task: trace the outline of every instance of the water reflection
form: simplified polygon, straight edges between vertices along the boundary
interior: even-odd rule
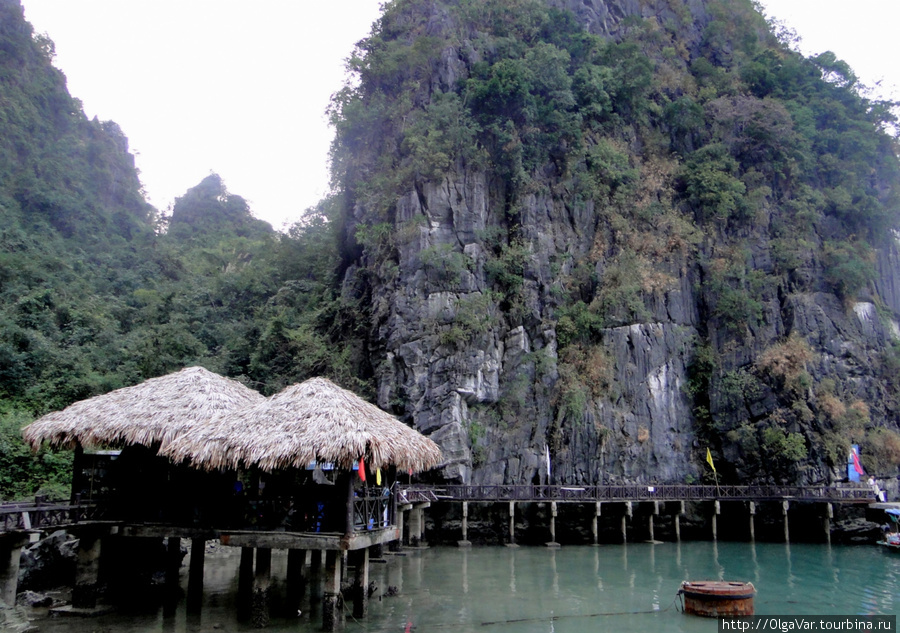
[[[758,615],[822,614],[892,614],[900,610],[900,569],[895,558],[869,547],[735,543],[683,543],[612,545],[561,548],[525,547],[514,550],[502,547],[444,548],[405,552],[405,556],[387,556],[387,563],[372,566],[369,576],[379,588],[370,603],[368,620],[359,623],[348,617],[345,630],[349,633],[403,631],[408,623],[420,632],[434,630],[493,633],[531,633],[535,632],[580,633],[590,630],[687,632],[710,631],[710,621],[678,614],[673,603],[681,581],[688,579],[752,580],[758,591],[756,606]],[[172,617],[163,617],[161,609],[143,615],[111,615],[86,621],[41,619],[35,622],[40,633],[89,633],[106,630],[127,633],[177,633],[199,631],[247,631],[249,626],[235,621],[234,608],[238,556],[208,556],[202,612],[188,616],[183,598]],[[300,620],[275,613],[269,631],[310,633],[321,628],[317,599],[304,599]],[[283,594],[285,565],[273,555],[273,592]],[[399,597],[384,595],[390,586],[396,587]],[[181,576],[186,586],[186,569]]]

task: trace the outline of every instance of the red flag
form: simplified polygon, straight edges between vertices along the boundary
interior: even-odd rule
[[[864,474],[864,471],[859,460],[858,455],[856,451],[851,449],[851,454],[853,461],[855,471],[859,474]]]
[[[361,457],[359,460],[358,469],[359,477],[361,481],[365,482],[366,480],[365,468],[364,459]]]

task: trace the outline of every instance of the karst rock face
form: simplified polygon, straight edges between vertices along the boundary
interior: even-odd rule
[[[561,96],[559,110],[578,111],[578,137],[554,137],[555,145],[512,175],[503,160],[530,142],[525,136],[541,123],[509,116],[510,137],[488,136],[492,119],[477,109],[495,107],[472,80],[497,78],[500,44],[485,43],[486,23],[465,23],[455,2],[399,2],[386,13],[378,37],[410,46],[429,37],[431,56],[404,89],[377,89],[363,71],[359,101],[395,103],[404,98],[410,117],[395,117],[375,141],[357,148],[362,166],[347,170],[343,184],[347,201],[346,236],[358,244],[344,269],[344,295],[365,302],[368,351],[379,406],[395,413],[443,447],[443,479],[474,484],[530,483],[693,482],[711,474],[704,460],[710,446],[721,476],[736,482],[831,482],[844,476],[847,445],[874,446],[898,428],[891,360],[900,309],[899,252],[893,234],[894,158],[873,126],[871,192],[890,219],[874,230],[838,212],[838,186],[805,170],[824,172],[825,149],[812,159],[792,155],[794,143],[807,147],[801,105],[749,76],[748,61],[765,47],[796,60],[757,20],[730,38],[714,40],[741,2],[686,0],[552,0],[586,31],[613,45],[636,41],[637,57],[648,61],[651,80],[642,112],[617,108],[625,93],[608,90],[614,118],[589,123],[591,102],[577,92],[584,75],[569,69],[577,107]],[[363,183],[379,170],[401,169],[412,152],[407,125],[444,95],[458,95],[464,113],[480,125],[467,139],[483,153],[455,149],[437,170],[414,170],[379,198]],[[700,119],[681,128],[664,113],[688,97]],[[842,265],[864,267],[862,282],[845,281]],[[380,240],[361,238],[360,228],[378,225],[387,235]],[[585,195],[583,179],[593,177],[604,186]],[[534,91],[537,107],[558,98]],[[714,186],[699,177],[713,164]],[[816,134],[828,134],[828,122],[818,122]],[[441,152],[440,139],[425,151]],[[730,186],[736,198],[721,197]]]

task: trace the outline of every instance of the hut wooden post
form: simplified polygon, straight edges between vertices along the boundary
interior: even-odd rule
[[[191,542],[191,548],[188,587],[187,602],[187,610],[193,612],[199,612],[202,604],[203,584],[205,553],[205,539],[201,538],[194,538]]]
[[[346,511],[345,534],[348,537],[354,532],[354,497],[353,474],[352,470],[348,472],[347,483],[347,500]]]
[[[251,596],[253,581],[253,575],[254,547],[242,547],[238,576],[238,589],[237,604],[238,618],[243,620],[247,618],[250,612]]]
[[[286,582],[286,599],[288,612],[291,617],[298,613],[305,589],[304,568],[306,564],[307,550],[299,549],[289,549],[288,552]]]
[[[368,605],[369,563],[369,548],[363,548],[354,552],[355,564],[355,586],[353,612],[353,617],[357,619],[366,618]]]
[[[163,612],[165,617],[174,615],[178,600],[179,588],[179,572],[181,561],[181,539],[178,537],[170,537],[166,539],[166,554],[165,575],[164,598]]]
[[[339,621],[340,613],[338,606],[341,583],[341,552],[337,550],[325,550],[325,583],[323,597],[323,610],[322,614],[324,631],[334,631]]]

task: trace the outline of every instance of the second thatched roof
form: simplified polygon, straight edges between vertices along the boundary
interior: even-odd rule
[[[264,471],[305,467],[313,461],[332,463],[342,468],[350,468],[362,457],[371,469],[393,465],[402,470],[421,471],[436,465],[441,461],[441,451],[435,443],[382,410],[324,378],[315,378],[290,387],[266,399],[186,431],[161,452],[176,461],[189,460],[196,467],[210,469],[255,465]]]
[[[23,437],[36,451],[45,440],[52,446],[73,448],[76,444],[87,447],[133,444],[151,446],[158,443],[163,447],[191,426],[208,420],[221,412],[231,411],[265,399],[262,395],[234,380],[226,378],[200,367],[190,367],[168,375],[151,379],[137,385],[120,389],[75,403],[63,410],[45,415],[23,429]]]

